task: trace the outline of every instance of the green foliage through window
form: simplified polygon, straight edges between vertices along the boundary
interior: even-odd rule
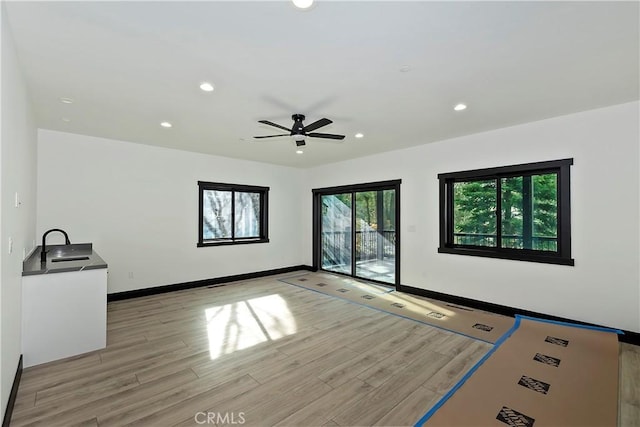
[[[496,247],[496,220],[496,181],[486,180],[484,181],[458,182],[453,183],[454,191],[454,233],[459,244]]]

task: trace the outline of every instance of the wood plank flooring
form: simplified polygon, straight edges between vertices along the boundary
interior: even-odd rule
[[[26,369],[23,373],[11,425],[83,426],[270,425],[289,426],[412,425],[491,348],[489,344],[280,282],[276,276],[210,288],[201,288],[110,303],[108,307],[108,346],[103,350]],[[640,353],[635,346],[621,346],[621,367],[620,426],[635,425],[640,421],[638,398]]]
[[[619,402],[618,423],[619,427],[640,426],[640,347],[624,343],[620,343],[620,376],[619,385],[620,389],[619,396]]]

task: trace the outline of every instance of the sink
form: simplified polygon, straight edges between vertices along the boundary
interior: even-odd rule
[[[90,258],[87,256],[78,256],[76,257],[56,258],[51,259],[51,262],[59,262],[72,261],[87,260]]]

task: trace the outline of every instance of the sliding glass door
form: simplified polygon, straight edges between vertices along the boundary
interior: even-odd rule
[[[398,230],[399,206],[399,190],[400,180],[314,190],[314,265],[321,269],[390,284],[399,284]]]

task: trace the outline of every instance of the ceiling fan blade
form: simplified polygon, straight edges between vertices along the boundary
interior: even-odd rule
[[[333,123],[330,119],[322,118],[304,127],[303,131],[305,132],[309,132],[330,124]]]
[[[290,136],[290,134],[278,134],[278,135],[260,136],[254,136],[254,138],[259,139],[264,138],[268,138]]]
[[[265,120],[260,120],[259,123],[261,123],[276,127],[290,132],[292,130],[285,127],[269,121]]]
[[[343,135],[332,134],[322,133],[308,133],[307,136],[310,137],[333,139],[341,140],[345,138],[345,136]]]

